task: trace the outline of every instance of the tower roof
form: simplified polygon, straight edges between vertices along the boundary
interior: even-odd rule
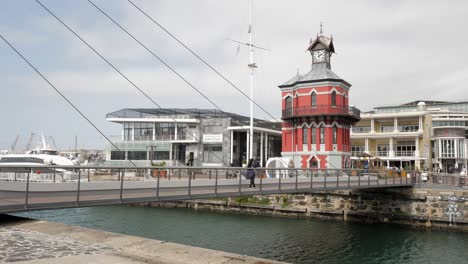
[[[309,45],[307,49],[309,51],[313,49],[316,45],[321,44],[329,51],[333,53],[335,52],[333,42],[333,37],[328,37],[324,35],[320,34],[319,36],[318,34],[315,40],[311,40]]]
[[[292,78],[283,84],[279,86],[280,88],[285,87],[293,86],[297,84],[304,83],[309,83],[327,81],[334,81],[341,82],[350,87],[352,85],[345,81],[332,71],[328,68],[327,68],[325,64],[314,64],[309,72],[305,74],[301,75],[297,75]]]

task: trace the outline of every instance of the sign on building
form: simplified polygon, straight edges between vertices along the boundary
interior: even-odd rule
[[[206,143],[218,143],[223,142],[223,134],[204,134],[203,137],[203,142]]]

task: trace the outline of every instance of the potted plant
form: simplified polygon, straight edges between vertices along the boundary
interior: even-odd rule
[[[163,169],[158,169],[160,177],[167,177],[167,169],[165,168],[161,168]],[[164,167],[166,166],[166,162],[164,161],[160,161],[162,162],[159,162],[158,166],[160,167]]]

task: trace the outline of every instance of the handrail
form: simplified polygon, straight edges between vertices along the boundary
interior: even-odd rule
[[[309,106],[293,107],[285,108],[282,112],[282,118],[289,118],[297,116],[320,115],[344,115],[353,117],[360,120],[360,110],[357,108],[352,106],[334,105],[319,105],[315,106]]]

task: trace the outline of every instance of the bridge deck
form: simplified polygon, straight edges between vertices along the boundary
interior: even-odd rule
[[[148,181],[123,181],[65,182],[53,183],[55,182],[5,181],[0,183],[0,213],[7,213],[23,211],[106,205],[116,204],[182,200],[249,195],[291,193],[302,193],[329,190],[398,187],[411,186],[411,179],[406,177],[381,178],[367,175],[363,176],[296,177],[290,178],[256,178],[256,188],[249,188],[250,180],[240,179],[176,179],[158,178]]]

